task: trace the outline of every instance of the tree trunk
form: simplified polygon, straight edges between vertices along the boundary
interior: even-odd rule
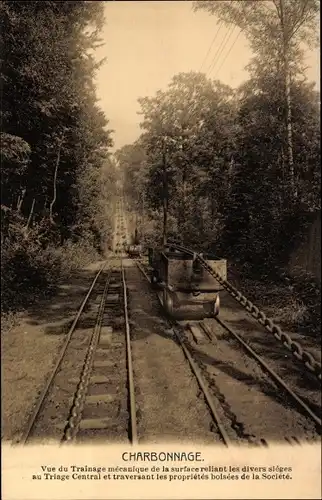
[[[232,181],[234,170],[235,163],[233,154],[230,159],[229,165],[228,168],[228,178],[227,187],[229,194],[232,186]]]
[[[286,113],[286,139],[287,157],[288,163],[289,177],[291,188],[291,192],[294,198],[298,197],[297,196],[297,192],[295,184],[294,164],[293,151],[293,131],[292,120],[291,97],[290,87],[291,85],[290,72],[288,68],[287,60],[285,60],[285,71],[284,69],[285,77],[285,91]]]
[[[163,246],[165,246],[167,242],[167,236],[168,214],[168,187],[167,170],[166,157],[165,146],[165,142],[163,142],[162,162],[163,164],[163,239],[162,237]]]
[[[145,195],[143,191],[142,198],[142,221],[144,225],[145,219]]]
[[[288,35],[286,31],[284,12],[284,0],[280,0],[280,6],[281,24],[283,39],[283,67],[284,83],[285,105],[286,113],[285,111],[286,133],[285,132],[286,140],[286,149],[288,168],[288,175],[290,183],[291,195],[292,200],[297,198],[297,192],[295,184],[294,166],[293,149],[293,134],[292,117],[291,94],[291,81],[289,63],[289,44]]]
[[[26,190],[27,189],[23,189],[22,192],[21,196],[18,197],[17,207],[17,211],[19,212],[21,211],[21,207],[25,196]]]
[[[53,186],[53,198],[50,204],[49,213],[49,217],[51,222],[53,223],[53,208],[56,201],[57,193],[57,177],[58,169],[60,161],[60,157],[62,145],[63,140],[61,139],[59,143],[57,157],[55,167],[54,177]]]
[[[179,206],[180,222],[180,229],[182,232],[182,236],[185,240],[186,233],[185,235],[185,229],[186,229],[185,225],[186,215],[186,200],[187,194],[186,196],[187,188],[186,170],[184,166],[183,170],[182,181],[182,198],[181,202]]]
[[[35,202],[35,198],[34,197],[32,204],[28,219],[27,223],[25,227],[25,230],[27,230],[31,222],[34,209]]]

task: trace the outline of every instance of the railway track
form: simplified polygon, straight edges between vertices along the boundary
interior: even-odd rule
[[[96,323],[86,355],[78,385],[74,396],[67,423],[65,427],[62,439],[63,442],[81,441],[87,439],[101,439],[108,436],[110,441],[114,435],[117,441],[128,438],[132,438],[132,426],[128,427],[129,421],[125,382],[127,373],[131,373],[130,358],[127,357],[128,364],[126,367],[124,352],[128,346],[128,335],[124,338],[124,327],[127,331],[128,322],[126,315],[126,296],[123,272],[122,268],[110,272],[102,295]],[[120,310],[124,311],[121,315]]]
[[[275,390],[282,406],[286,403],[294,408],[303,424],[303,417],[312,423],[307,426],[306,436],[299,438],[296,429],[296,417],[294,422],[290,422],[290,432],[282,439],[292,445],[299,444],[303,441],[312,440],[320,435],[321,429],[321,419],[268,365],[242,338],[217,317],[211,320],[185,322],[168,319],[174,336],[181,346],[199,385],[200,389],[211,412],[215,431],[220,434],[221,440],[227,445],[243,442],[266,447],[272,439],[262,436],[263,422],[260,426],[244,424],[245,416],[236,405],[231,402],[242,398],[242,394],[238,392],[239,387],[238,380],[233,382],[229,372],[218,376],[219,372],[215,366],[223,366],[229,357],[229,352],[221,347],[223,342],[235,342],[239,349],[243,350],[256,368],[262,372],[261,379],[270,378],[272,385],[269,390]],[[136,263],[146,280],[151,283],[146,269],[138,259]],[[211,357],[206,354],[212,344],[217,361],[215,365],[211,365]],[[253,414],[258,411],[251,400],[251,396],[247,406]],[[208,339],[202,342],[203,346],[194,347],[199,339]],[[267,397],[263,397],[263,401],[257,401],[258,406],[267,403]],[[162,296],[161,292],[158,296],[159,302],[163,307]],[[220,327],[221,335],[217,335],[213,332]],[[231,385],[235,383],[237,390],[232,390]],[[268,422],[267,429],[273,424]],[[250,420],[256,420],[253,416]],[[221,349],[221,356],[218,354]]]
[[[33,411],[27,425],[22,434],[17,441],[22,444],[26,444],[33,436],[41,437],[41,430],[37,426],[44,418],[44,410],[49,413],[49,421],[54,419],[55,409],[59,410],[54,400],[55,393],[66,392],[65,384],[70,373],[76,374],[82,359],[78,352],[83,351],[83,347],[88,341],[89,333],[89,329],[92,325],[97,307],[96,301],[102,292],[104,265],[99,270],[96,274],[82,303],[68,332],[66,339],[51,373],[46,382],[44,387],[39,396]],[[91,297],[92,309],[86,316],[86,325],[80,323],[80,319],[89,311],[89,300]],[[53,430],[57,431],[56,422],[54,422]],[[73,351],[72,359],[70,359],[70,352]],[[65,408],[60,407],[60,411],[64,412]],[[67,373],[66,378],[64,371],[67,367]],[[55,431],[52,435],[56,435]]]
[[[69,330],[65,342],[54,367],[39,396],[33,412],[25,429],[17,440],[18,444],[26,444],[33,441],[57,440],[65,444],[90,440],[126,442],[137,443],[135,392],[133,377],[126,283],[122,259],[122,246],[126,239],[124,218],[118,215],[115,231],[115,255],[110,269],[106,269],[106,262],[97,272]]]
[[[144,440],[144,432],[139,424],[140,416],[137,400],[137,380],[132,352],[133,339],[130,330],[128,293],[125,269],[123,265],[123,245],[128,242],[127,228],[122,205],[118,204],[113,245],[115,256],[110,270],[103,265],[95,276],[66,337],[65,343],[53,370],[42,391],[27,426],[20,438],[18,443],[25,444],[35,440],[57,439],[64,444],[89,440],[103,442],[130,442],[134,444]],[[293,419],[307,419],[311,424],[306,426],[307,433],[312,439],[320,434],[321,420],[304,401],[295,394],[240,337],[218,318],[209,321],[179,322],[166,319],[175,343],[180,346],[199,387],[199,409],[202,400],[207,408],[212,422],[210,441],[223,443],[227,446],[238,443],[267,446],[270,440],[262,436],[263,425],[254,426],[253,422],[262,418],[251,416],[249,425],[245,424],[245,415],[233,402],[243,396],[238,391],[245,387],[223,370],[219,376],[216,366],[224,366],[232,352],[224,346],[228,336],[251,358],[249,372],[258,370],[258,381],[263,384],[268,377],[274,382],[269,391],[280,391],[280,400],[277,407],[281,409],[283,397],[300,412]],[[296,422],[290,425],[291,431],[283,438],[290,444],[300,444],[296,431]],[[140,261],[136,259],[135,263],[146,280],[150,282],[147,270]],[[199,337],[208,339],[204,347],[195,344],[194,339],[199,329]],[[207,351],[212,351],[217,357],[217,364],[207,363]],[[264,394],[263,400],[256,400],[262,410],[269,401],[269,394]],[[257,411],[250,393],[247,406],[248,412]],[[214,330],[214,325],[221,328],[221,336]],[[268,428],[274,426],[274,420],[267,423]],[[255,387],[254,393],[257,398],[259,392]]]
[[[97,274],[77,314],[55,366],[39,396],[36,406],[25,429],[17,443],[24,444],[34,441],[58,440],[63,443],[109,438],[111,442],[136,441],[135,420],[135,403],[132,396],[128,405],[128,394],[134,394],[131,376],[131,359],[127,313],[126,292],[123,267],[118,268],[105,271],[101,269]]]

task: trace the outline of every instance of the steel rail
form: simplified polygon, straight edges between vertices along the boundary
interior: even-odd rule
[[[100,305],[95,327],[93,331],[80,378],[72,405],[68,422],[65,428],[62,443],[72,443],[76,438],[81,422],[85,399],[89,384],[94,360],[94,356],[98,345],[107,295],[109,289],[111,273],[106,282]],[[120,266],[121,270],[122,286],[124,294],[124,311],[126,330],[126,348],[128,367],[128,377],[130,409],[130,418],[131,424],[130,439],[133,444],[137,444],[136,412],[132,362],[130,343],[130,336],[128,316],[128,310],[125,275],[124,274],[122,253],[120,251]],[[117,242],[116,247],[119,247],[119,242]],[[117,249],[115,253],[119,253]]]
[[[188,349],[182,340],[180,335],[177,330],[178,326],[176,322],[172,320],[168,320],[171,325],[175,335],[181,346],[193,372],[204,395],[207,403],[211,411],[214,422],[218,429],[223,441],[227,447],[231,445],[231,441],[222,423],[218,414],[212,397],[209,391],[206,383],[203,378],[199,368],[194,361]],[[148,276],[142,266],[140,262],[136,259],[136,264],[139,269],[148,281],[150,284],[151,282]],[[162,301],[157,293],[157,298],[162,306]]]
[[[61,442],[69,444],[76,440],[77,435],[82,418],[83,408],[84,410],[84,404],[90,381],[94,359],[95,352],[98,344],[102,325],[105,306],[112,270],[111,271],[106,281],[104,289],[100,303],[95,325],[91,337],[83,365],[79,381],[71,408],[69,417],[62,437]]]
[[[301,345],[296,341],[295,341],[277,325],[270,319],[266,315],[263,311],[261,311],[228,281],[224,279],[215,271],[211,268],[203,258],[201,254],[195,252],[181,245],[177,245],[176,243],[171,243],[167,245],[170,248],[175,248],[195,257],[209,274],[217,279],[238,303],[242,305],[245,309],[261,325],[288,349],[297,360],[299,361],[321,382],[322,377],[321,368],[321,363],[309,352],[303,349]]]
[[[138,444],[138,437],[136,415],[136,409],[135,390],[133,370],[132,354],[131,347],[130,330],[128,314],[128,307],[127,292],[125,276],[124,268],[123,263],[123,259],[122,254],[120,258],[121,264],[122,280],[123,286],[124,308],[125,323],[126,335],[126,347],[128,370],[129,399],[130,409],[131,435],[131,441],[133,445]]]
[[[250,346],[236,333],[232,330],[224,323],[217,317],[213,318],[234,337],[261,366],[281,388],[287,392],[287,393],[300,408],[311,418],[320,429],[321,427],[321,420],[309,407],[282,379]],[[140,269],[148,281],[151,281],[143,268]],[[199,326],[204,329],[203,321],[198,322]],[[212,331],[211,333],[212,337],[213,335]],[[159,296],[158,298],[161,303]]]
[[[200,371],[198,367],[194,361],[188,349],[180,337],[180,336],[176,330],[177,325],[173,323],[173,330],[190,364],[191,368],[197,379],[199,385],[206,399],[208,405],[211,411],[215,424],[217,427],[226,446],[231,445],[231,441],[222,423],[218,414],[212,397],[209,391]]]
[[[57,361],[39,397],[38,401],[34,410],[27,424],[26,428],[16,442],[18,444],[26,444],[30,435],[48,392],[53,380],[56,375],[58,371],[67,348],[69,344],[78,322],[80,317],[98,279],[106,265],[106,261],[101,267],[94,278],[88,291],[83,301],[69,330],[64,344]]]
[[[270,375],[277,384],[289,394],[292,398],[319,427],[321,427],[321,420],[309,407],[282,379],[262,358],[262,357],[255,352],[239,335],[229,328],[229,327],[217,317],[213,319],[216,321],[234,337],[245,349]]]

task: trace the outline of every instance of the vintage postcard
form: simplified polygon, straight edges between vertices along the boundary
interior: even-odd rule
[[[321,262],[319,0],[131,1],[3,1],[0,5],[2,27],[1,184],[2,493],[4,500],[223,499],[321,499]]]

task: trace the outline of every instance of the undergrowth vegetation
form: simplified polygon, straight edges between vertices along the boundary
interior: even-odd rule
[[[285,270],[281,272],[278,278],[270,279],[265,275],[260,279],[251,275],[245,266],[240,267],[235,265],[234,270],[235,272],[231,274],[230,280],[248,299],[252,301],[277,323],[286,329],[296,332],[302,332],[318,340],[321,339],[321,313],[320,309],[321,299],[321,286],[314,276],[299,270],[296,276],[292,276]]]
[[[17,311],[21,311],[38,298],[51,294],[62,279],[67,279],[76,270],[103,256],[110,245],[117,169],[109,150],[112,145],[111,132],[107,127],[108,121],[98,105],[94,78],[102,63],[96,61],[93,54],[100,41],[100,32],[104,24],[104,6],[97,2],[80,1],[76,2],[36,1],[16,2],[7,0],[0,3],[0,13],[2,21],[1,40],[1,84],[2,90],[1,121],[1,301],[2,329],[11,324]]]
[[[90,238],[83,238],[74,242],[68,239],[62,245],[55,245],[53,241],[48,240],[48,236],[41,226],[35,226],[27,230],[21,221],[10,225],[9,235],[3,243],[1,249],[1,312],[5,328],[13,319],[13,313],[27,307],[40,297],[49,296],[55,292],[57,286],[62,279],[66,280],[78,269],[83,268],[101,257]]]

